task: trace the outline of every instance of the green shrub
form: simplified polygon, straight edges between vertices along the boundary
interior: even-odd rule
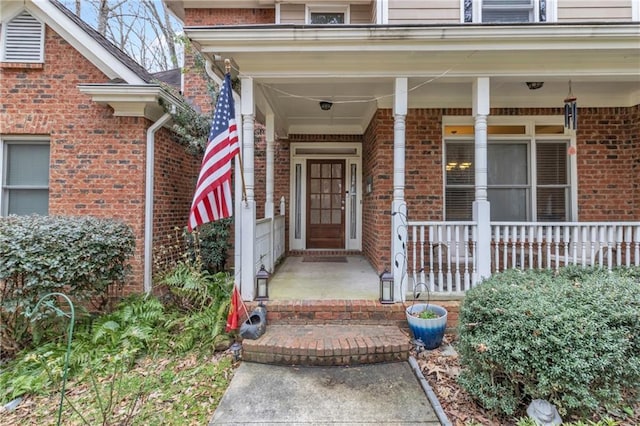
[[[495,275],[467,293],[460,310],[459,348],[463,370],[459,379],[462,386],[485,407],[511,416],[522,406],[537,398],[546,399],[556,405],[561,413],[591,411],[609,404],[621,404],[624,395],[633,395],[640,387],[640,285],[637,272],[621,271],[585,270],[566,268],[555,274],[551,271],[520,272],[515,270]]]
[[[200,226],[191,233],[185,232],[188,252],[192,257],[200,256],[203,267],[208,271],[212,273],[224,271],[228,255],[227,253],[231,246],[229,241],[230,229],[232,222],[232,218],[227,218],[204,224]]]
[[[60,292],[68,294],[75,300],[98,300],[100,296],[105,296],[109,285],[121,283],[129,269],[128,260],[134,251],[134,237],[130,228],[119,221],[81,217],[10,216],[0,219],[0,290],[0,335],[3,351],[10,355],[27,346],[31,338],[29,322],[25,315],[30,314],[41,297],[47,293]],[[45,316],[51,317],[51,310],[38,310],[33,319],[41,319]]]

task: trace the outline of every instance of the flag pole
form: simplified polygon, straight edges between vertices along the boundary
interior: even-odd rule
[[[242,158],[242,149],[240,149],[238,153],[238,157],[239,163],[240,173],[242,188],[242,198],[245,203],[247,202],[247,196],[243,165]],[[231,67],[231,62],[228,58],[224,60],[225,66],[225,72],[230,75]]]

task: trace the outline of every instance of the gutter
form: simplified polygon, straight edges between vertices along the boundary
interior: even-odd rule
[[[145,199],[144,249],[144,292],[150,295],[152,288],[152,259],[153,237],[153,212],[154,162],[155,134],[157,130],[166,124],[172,117],[170,113],[165,113],[147,129],[146,150]]]

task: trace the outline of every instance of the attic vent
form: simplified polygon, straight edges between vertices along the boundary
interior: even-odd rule
[[[3,41],[3,60],[7,62],[43,62],[44,29],[44,25],[26,11],[23,11],[4,26]]]

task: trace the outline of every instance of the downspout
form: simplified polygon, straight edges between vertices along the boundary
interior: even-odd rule
[[[155,134],[157,130],[166,124],[172,117],[170,113],[165,113],[155,122],[148,128],[147,133],[146,144],[145,207],[144,258],[144,292],[148,294],[152,291],[152,271],[153,239],[153,211],[154,205],[153,200],[154,178],[154,162]]]

